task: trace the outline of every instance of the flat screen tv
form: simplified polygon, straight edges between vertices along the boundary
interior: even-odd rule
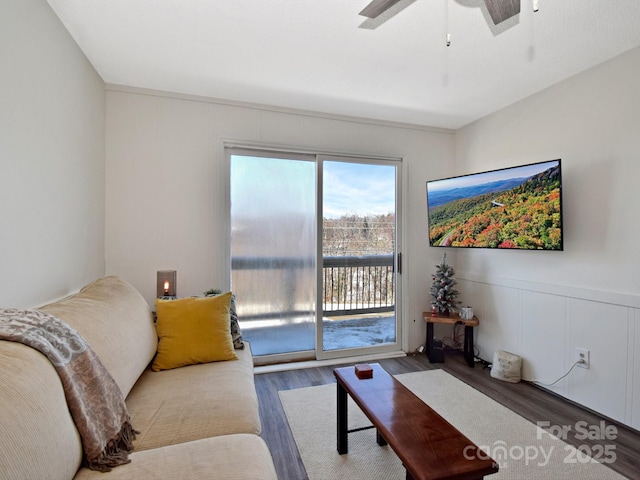
[[[549,161],[430,181],[426,185],[429,242],[431,246],[448,247],[500,248],[538,250],[563,250],[561,160]]]

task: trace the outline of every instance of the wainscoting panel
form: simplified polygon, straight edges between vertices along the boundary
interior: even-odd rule
[[[519,308],[521,325],[521,347],[519,355],[523,357],[523,378],[549,384],[561,377],[565,371],[565,355],[564,351],[566,324],[566,301],[564,297],[542,293],[520,290],[520,304]],[[562,380],[546,388],[560,394],[565,394],[565,382]]]
[[[628,355],[627,335],[630,308],[622,306],[571,298],[568,301],[567,316],[567,340],[566,349],[568,360],[567,364],[568,368],[576,362],[576,348],[587,348],[590,352],[590,370],[577,367],[567,377],[567,397],[581,404],[621,422],[625,422],[627,377],[629,366],[627,361]]]
[[[476,328],[475,335],[476,355],[491,363],[495,350],[515,351],[519,349],[518,338],[519,327],[520,323],[517,318],[519,290],[506,287],[497,287],[475,282],[467,282],[460,279],[459,284],[461,294],[460,298],[463,305],[472,306],[483,328]]]
[[[480,319],[476,334],[476,348],[481,358],[491,363],[495,350],[506,350],[523,357],[522,378],[549,384],[563,376],[576,361],[576,347],[590,350],[591,369],[574,368],[565,378],[552,385],[542,387],[640,431],[640,300],[639,296],[547,284],[458,273],[458,284],[464,304],[472,306]]]

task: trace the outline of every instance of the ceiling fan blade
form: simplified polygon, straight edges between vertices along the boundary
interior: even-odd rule
[[[520,13],[520,0],[485,0],[486,6],[494,23],[496,25]]]
[[[365,16],[369,18],[375,18],[377,17],[399,2],[401,0],[374,0],[366,6],[359,14],[360,15]]]

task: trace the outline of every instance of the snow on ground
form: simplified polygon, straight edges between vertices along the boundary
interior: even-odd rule
[[[391,315],[381,316],[365,316],[353,319],[337,319],[323,318],[323,350],[331,350],[363,347],[395,342],[395,317]],[[315,350],[315,322],[291,322],[278,326],[256,327],[256,322],[252,322],[252,328],[244,328],[241,321],[243,337],[251,343],[252,352],[254,356],[309,350]]]

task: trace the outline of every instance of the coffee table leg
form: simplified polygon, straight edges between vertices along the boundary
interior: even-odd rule
[[[348,438],[347,415],[347,393],[339,380],[337,383],[337,450],[340,455],[348,453]]]
[[[380,431],[376,430],[376,439],[377,443],[379,446],[383,446],[387,445],[387,442],[379,432]]]

